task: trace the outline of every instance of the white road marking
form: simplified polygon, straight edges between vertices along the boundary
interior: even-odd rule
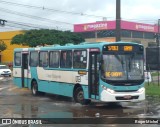
[[[17,88],[18,87],[11,87],[13,88],[9,88],[8,91],[11,91]]]
[[[11,86],[6,86],[8,87],[4,87],[0,88],[0,92],[1,91],[10,87]]]
[[[0,80],[4,79],[4,77],[0,77]]]

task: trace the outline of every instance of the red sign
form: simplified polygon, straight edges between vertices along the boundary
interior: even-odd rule
[[[74,32],[82,32],[91,31],[102,30],[115,29],[115,21],[103,21],[101,22],[90,23],[84,24],[75,24],[74,27]]]
[[[100,22],[89,23],[83,24],[75,24],[74,27],[74,32],[85,32],[90,31],[105,30],[114,30],[116,27],[116,21],[104,21]],[[158,32],[158,26],[156,25],[146,24],[133,22],[125,21],[121,21],[121,29],[130,30],[140,31],[149,32]]]
[[[137,31],[152,32],[156,32],[158,27],[156,25],[146,24],[132,22],[126,21],[121,21],[121,29],[133,30]]]

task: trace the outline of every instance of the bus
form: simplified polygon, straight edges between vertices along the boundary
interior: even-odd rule
[[[77,45],[67,44],[63,46],[57,45],[53,45],[44,47],[24,48],[16,48],[14,51],[13,74],[13,80],[14,84],[21,88],[25,87],[26,88],[31,89],[33,95],[37,95],[43,93],[47,93],[65,96],[73,98],[76,103],[87,104],[93,100],[105,102],[118,102],[129,101],[127,102],[141,101],[145,99],[144,76],[144,49],[143,45],[137,43],[129,42],[105,42],[93,43],[85,42]]]

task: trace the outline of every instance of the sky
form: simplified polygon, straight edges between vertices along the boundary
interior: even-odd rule
[[[5,26],[1,26],[0,31],[10,31],[15,30],[38,29],[48,29],[69,30],[73,31],[73,24],[87,23],[105,20],[109,21],[110,20],[115,20],[116,14],[116,0],[16,0],[12,1],[6,0],[0,0],[0,19],[6,20]],[[124,20],[144,23],[153,24],[157,23],[160,18],[160,0],[121,0],[121,19]]]

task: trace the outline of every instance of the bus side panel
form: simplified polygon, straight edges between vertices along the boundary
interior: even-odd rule
[[[66,96],[71,97],[73,97],[73,92],[74,86],[76,83],[75,78],[78,74],[77,72],[71,71],[55,70],[46,70],[43,68],[39,67],[37,68],[38,70],[38,80],[39,78],[38,86],[38,90],[40,91],[49,93],[54,94]]]
[[[32,82],[32,78],[28,78],[28,89],[31,89]]]
[[[74,86],[75,84],[79,84],[83,87],[84,93],[85,98],[88,98],[88,87],[87,82],[88,84],[88,78],[87,80],[88,75],[86,71],[86,70],[81,72],[85,72],[85,75],[81,75],[77,72],[79,71],[65,70],[47,70],[48,68],[37,67],[38,81],[39,79],[38,86],[38,90],[44,92],[56,94],[61,95],[72,97],[73,95]]]
[[[53,94],[61,95],[71,97],[73,96],[73,86],[74,88],[73,84],[64,83],[54,82],[44,81],[40,81],[38,85],[38,87],[39,91]]]
[[[44,81],[40,81],[38,85],[38,87],[39,91],[53,94],[61,95],[71,97],[73,97],[73,93],[74,85],[72,84],[66,83],[52,82]],[[84,98],[87,99],[88,99],[88,86],[84,85],[82,85],[82,86],[84,93]]]
[[[87,99],[89,99],[89,94],[87,93],[89,93],[88,89],[88,85],[82,85],[83,90],[84,94],[84,98]]]
[[[22,88],[22,84],[21,73],[21,67],[14,67],[13,70],[13,83],[20,88]]]
[[[14,77],[13,79],[14,85],[19,86],[17,87],[22,88],[21,78],[17,77]]]

